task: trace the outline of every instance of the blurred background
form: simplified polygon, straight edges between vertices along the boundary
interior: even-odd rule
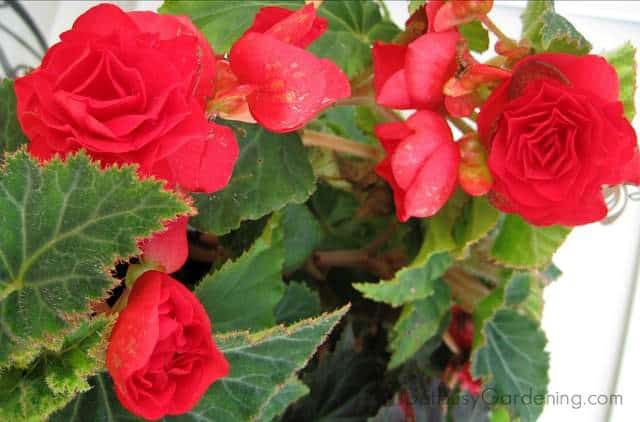
[[[622,404],[583,405],[547,405],[540,420],[544,422],[586,422],[607,421],[624,422],[637,420],[640,413],[640,324],[640,291],[636,287],[638,279],[640,226],[640,202],[628,201],[622,215],[610,225],[594,224],[575,229],[557,254],[555,261],[564,275],[546,289],[543,325],[549,340],[548,347],[551,357],[549,395],[581,395],[584,401],[589,394],[604,395],[618,394],[622,396]],[[58,35],[71,26],[74,19],[99,1],[14,1],[0,0],[0,76],[14,77],[38,65],[46,47],[58,42]],[[640,48],[640,1],[596,1],[556,0],[556,10],[568,19],[593,45],[595,55],[614,48],[628,40]],[[516,39],[520,32],[520,15],[525,5],[525,1],[495,0],[491,18],[509,35]],[[407,0],[385,0],[395,22],[402,26],[408,17]],[[112,2],[127,10],[156,10],[162,1],[121,0]],[[636,131],[640,128],[640,120],[636,117],[634,124]],[[640,104],[640,95],[636,92],[636,104]]]

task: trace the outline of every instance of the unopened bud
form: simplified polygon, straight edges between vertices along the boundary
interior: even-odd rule
[[[461,138],[458,143],[460,150],[460,156],[461,158],[458,177],[460,186],[464,191],[473,196],[479,196],[484,195],[489,192],[493,183],[493,179],[489,170],[487,162],[487,153],[485,148],[478,138],[476,134],[470,133]]]

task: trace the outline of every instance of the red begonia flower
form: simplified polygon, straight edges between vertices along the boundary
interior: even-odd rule
[[[413,114],[407,121],[381,124],[376,127],[376,134],[388,155],[376,166],[376,172],[388,182],[393,189],[397,215],[400,221],[406,221],[410,217],[427,217],[436,213],[446,202],[455,188],[460,157],[458,148],[454,141],[449,127],[443,117],[432,111],[420,111]]]
[[[102,165],[136,163],[142,176],[157,176],[165,179],[169,186],[179,186],[185,190],[211,192],[228,184],[238,152],[235,136],[228,128],[207,121],[204,111],[205,100],[213,95],[215,76],[215,57],[208,43],[187,18],[146,12],[125,12],[113,5],[103,4],[92,8],[78,18],[71,29],[60,36],[61,41],[47,51],[40,67],[15,82],[18,120],[29,141],[29,152],[45,161],[57,154],[63,156],[84,148],[92,158],[101,160]]]
[[[318,37],[326,28],[326,21],[316,18],[315,10],[311,4],[295,12],[276,11],[272,6],[269,10],[259,12],[253,26],[232,47],[230,55],[231,68],[238,79],[239,84],[253,85],[256,89],[246,97],[252,115],[259,124],[274,132],[287,132],[299,129],[324,109],[339,99],[348,97],[350,93],[350,84],[345,74],[331,61],[319,58],[302,48]]]
[[[205,310],[193,293],[180,283],[162,272],[147,271],[137,280],[128,298],[127,306],[120,314],[111,334],[106,356],[106,365],[113,379],[115,392],[123,406],[137,416],[152,420],[160,419],[166,415],[178,415],[191,410],[213,382],[227,375],[230,367],[213,340],[210,320]]]
[[[518,214],[534,225],[558,224],[572,226],[598,221],[606,216],[607,209],[602,192],[602,185],[615,185],[639,180],[640,160],[635,132],[623,113],[623,106],[619,99],[619,80],[615,70],[604,58],[592,55],[583,56],[555,53],[546,53],[526,57],[514,67],[512,76],[495,90],[482,108],[478,121],[479,135],[489,151],[489,165],[494,181],[491,194],[495,205],[503,211]]]

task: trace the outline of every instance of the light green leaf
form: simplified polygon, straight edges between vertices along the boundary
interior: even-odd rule
[[[284,324],[294,323],[302,319],[311,317],[317,315],[321,312],[321,307],[320,300],[317,293],[309,288],[304,283],[292,281],[287,286],[284,296],[275,309],[275,318],[278,323],[286,323]]]
[[[616,70],[620,83],[620,101],[622,101],[627,119],[631,121],[635,115],[635,102],[636,80],[636,69],[637,65],[635,59],[636,48],[629,42],[627,42],[615,50],[608,53],[605,56],[608,61]]]
[[[472,372],[474,377],[482,377],[484,385],[490,384],[497,396],[497,400],[508,400],[510,411],[514,417],[519,417],[523,422],[536,421],[544,405],[534,400],[530,404],[516,398],[521,398],[527,395],[535,396],[545,396],[547,392],[549,361],[548,353],[544,351],[547,341],[545,336],[538,324],[510,309],[501,309],[484,325],[483,332],[486,342],[476,350],[472,358]]]
[[[0,163],[4,158],[4,154],[17,151],[21,145],[25,145],[28,141],[21,129],[16,116],[16,99],[14,91],[13,80],[4,79],[0,81]]]
[[[247,0],[226,2],[217,0],[165,0],[158,12],[176,15],[187,15],[208,39],[216,53],[228,52],[233,44],[252,23],[256,14],[260,8],[268,6],[276,6],[295,9],[303,5],[303,1],[299,0],[286,1],[280,0]]]
[[[77,329],[66,336],[57,350],[46,350],[25,369],[13,367],[5,370],[0,374],[0,420],[7,421],[30,420],[37,421],[46,420],[48,415],[63,407],[77,394],[90,389],[85,377],[95,374],[104,365],[100,354],[104,353],[105,341],[111,320],[104,318],[96,318],[80,324]]]
[[[479,21],[472,21],[472,22],[460,25],[458,27],[460,33],[467,42],[470,50],[480,53],[486,52],[489,47],[489,36],[488,32]]]
[[[551,0],[529,0],[527,6],[521,17],[523,24],[522,37],[528,39],[536,50],[543,52],[561,52],[575,54],[586,54],[591,50],[592,46],[575,28],[568,20],[555,12],[554,2]]]
[[[261,236],[255,242],[251,248],[235,261],[228,262],[216,272],[206,277],[196,288],[195,292],[213,321],[213,330],[217,333],[235,330],[250,330],[263,329],[275,325],[274,309],[283,296],[285,286],[281,279],[282,267],[284,262],[283,235],[280,226],[280,215],[276,214],[270,220]]]
[[[138,253],[136,241],[162,228],[162,221],[191,211],[188,205],[175,195],[162,189],[161,183],[153,180],[140,181],[133,167],[113,168],[102,171],[82,153],[68,157],[64,163],[56,159],[42,166],[22,151],[6,160],[6,165],[0,174],[0,321],[0,366],[14,362],[25,366],[41,346],[61,337],[62,331],[70,328],[70,317],[75,313],[88,311],[88,301],[101,297],[116,282],[107,273],[118,258],[127,258]]]
[[[303,203],[315,190],[315,178],[307,157],[307,153],[296,133],[276,134],[268,132],[256,125],[234,122],[220,122],[228,125],[234,129],[240,148],[240,155],[230,182],[225,189],[210,195],[194,195],[199,214],[189,221],[198,230],[218,235],[225,234],[238,227],[243,220],[255,220],[282,208],[289,203]]]
[[[430,339],[437,334],[442,320],[447,314],[451,305],[450,289],[442,280],[435,280],[433,284],[433,293],[425,298],[405,305],[401,314],[392,331],[390,345],[392,352],[389,368],[395,368],[410,358]]]
[[[322,36],[311,45],[310,50],[318,56],[327,58],[336,63],[351,79],[371,65],[371,56],[370,49],[373,41],[378,40],[390,42],[400,31],[394,23],[384,17],[377,2],[369,1],[324,1],[318,12],[319,16],[326,18],[329,23],[329,28]]]
[[[538,268],[549,264],[553,256],[570,232],[570,228],[559,226],[538,227],[529,224],[520,217],[514,214],[510,214],[505,217],[491,250],[491,256],[500,264],[513,268]]]
[[[285,255],[284,272],[288,273],[295,270],[304,264],[307,259],[318,246],[321,243],[323,235],[322,228],[317,220],[309,210],[306,205],[290,204],[283,211],[282,223],[284,230],[284,249]]]
[[[278,327],[253,334],[243,333],[232,333],[216,337],[216,342],[230,364],[231,372],[227,377],[217,382],[211,387],[192,411],[175,418],[165,418],[169,420],[212,422],[259,421],[268,420],[274,413],[274,408],[282,408],[282,405],[275,406],[274,400],[283,400],[282,391],[291,380],[292,375],[303,368],[334,327],[347,311],[349,307],[344,307],[339,310],[313,319],[308,319],[288,327]],[[300,397],[301,388],[297,388],[297,395],[286,395],[291,399]]]
[[[437,281],[446,271],[452,263],[452,259],[448,253],[444,252],[440,253],[430,254],[424,258],[424,253],[420,253],[413,264],[398,271],[392,280],[378,283],[356,283],[352,285],[358,291],[362,292],[365,297],[375,301],[387,303],[392,306],[396,307],[409,302],[427,298],[434,293],[434,286]]]

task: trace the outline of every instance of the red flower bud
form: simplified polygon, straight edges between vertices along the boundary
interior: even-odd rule
[[[468,134],[461,138],[458,142],[461,160],[458,172],[458,177],[459,183],[464,191],[473,196],[479,196],[484,195],[490,190],[493,183],[493,179],[489,170],[487,162],[487,153],[485,148],[475,134]]]

